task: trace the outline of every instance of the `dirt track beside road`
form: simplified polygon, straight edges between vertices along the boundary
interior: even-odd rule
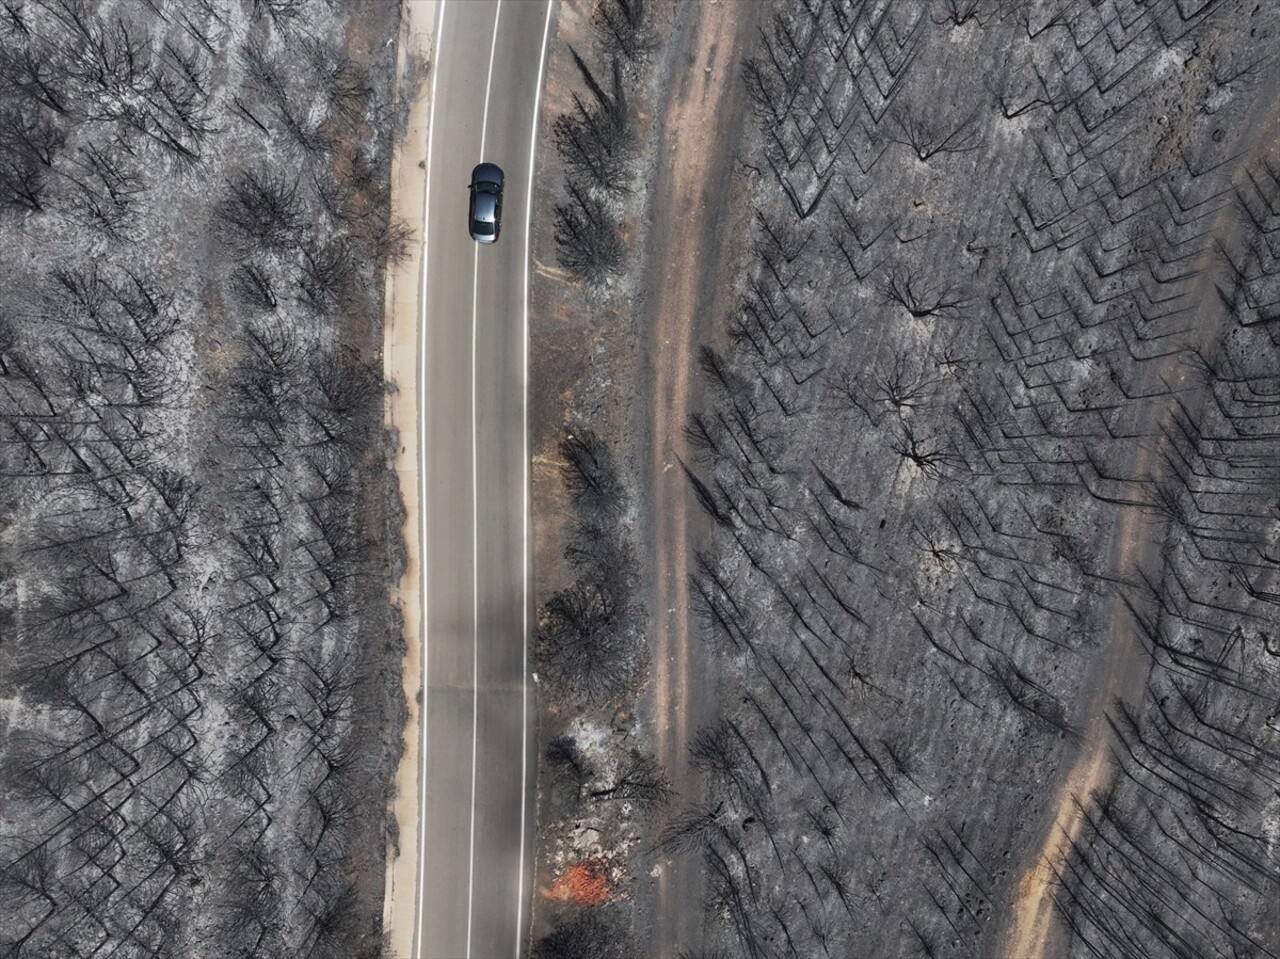
[[[691,649],[688,586],[688,553],[690,542],[689,488],[680,463],[690,460],[683,431],[689,415],[697,351],[730,305],[735,264],[732,193],[734,157],[749,117],[746,93],[737,71],[765,4],[705,3],[684,3],[677,11],[671,95],[660,118],[659,153],[653,194],[648,309],[644,324],[649,336],[647,353],[651,436],[648,487],[651,492],[653,579],[650,607],[654,629],[654,711],[658,760],[668,770],[676,796],[687,801],[699,793],[697,778],[687,761],[687,744],[714,708],[714,696],[706,681],[711,672],[700,665]],[[700,862],[675,858],[662,864],[657,883],[652,951],[655,956],[673,956],[701,945],[702,893]]]

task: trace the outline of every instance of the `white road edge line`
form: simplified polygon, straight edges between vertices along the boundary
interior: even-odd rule
[[[473,654],[473,721],[471,779],[468,901],[467,912],[466,959],[471,958],[474,890],[478,730],[478,703],[479,695],[478,650],[479,567],[478,558],[478,477],[477,376],[478,306],[478,268],[479,244],[475,244],[473,252],[473,281],[471,343],[471,422],[472,472]],[[495,13],[482,120],[481,141],[479,162],[484,162],[484,156],[492,78],[502,1],[498,0]]]
[[[547,0],[546,12],[535,92],[529,151],[529,171],[526,198],[526,216],[523,315],[523,352],[522,373],[523,415],[522,480],[523,594],[522,653],[523,657],[522,690],[522,742],[520,836],[520,848],[518,874],[516,939],[513,956],[521,956],[524,893],[523,884],[525,863],[528,756],[529,665],[528,660],[529,616],[529,543],[528,538],[530,517],[529,490],[530,483],[529,470],[529,313],[531,246],[531,215],[540,103],[553,0]]]
[[[425,466],[426,447],[425,438],[420,436],[418,453],[419,463],[419,486],[420,590],[422,651],[420,666],[422,677],[422,699],[419,715],[419,803],[417,889],[412,947],[414,956],[421,956],[421,925],[425,886],[426,842],[427,703],[429,692],[428,618],[427,473]],[[426,362],[425,335],[427,280],[429,269],[429,217],[433,138],[437,83],[446,0],[439,0],[438,15],[433,37],[434,48],[426,160],[426,180],[423,203],[423,252],[420,300],[423,323],[418,332],[419,342],[423,344],[419,358],[418,387],[419,423],[425,423],[426,383]]]

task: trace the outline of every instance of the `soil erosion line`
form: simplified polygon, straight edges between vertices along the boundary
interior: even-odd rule
[[[1045,950],[1055,929],[1054,890],[1057,871],[1078,838],[1084,822],[1082,805],[1107,783],[1111,770],[1108,759],[1112,742],[1106,709],[1118,698],[1130,703],[1141,694],[1146,674],[1146,651],[1135,635],[1131,615],[1119,592],[1112,601],[1108,632],[1108,653],[1089,670],[1085,682],[1092,691],[1085,710],[1089,724],[1075,763],[1056,790],[1053,803],[1053,824],[1032,861],[1019,880],[1005,955],[1009,959],[1039,959],[1047,954]],[[1130,505],[1123,510],[1113,547],[1111,568],[1114,576],[1129,582],[1156,558],[1156,538],[1145,522],[1146,508]],[[1150,447],[1145,447],[1136,464],[1138,476],[1146,467]]]

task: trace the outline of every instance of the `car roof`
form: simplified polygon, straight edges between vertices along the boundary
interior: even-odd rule
[[[476,221],[492,223],[497,219],[497,197],[493,194],[478,191],[475,195],[475,201],[473,207],[473,217]]]

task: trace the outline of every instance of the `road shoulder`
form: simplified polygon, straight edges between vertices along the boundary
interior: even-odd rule
[[[392,216],[409,224],[414,231],[406,258],[388,270],[385,303],[384,377],[390,387],[384,406],[384,425],[397,437],[394,466],[403,503],[405,566],[393,599],[401,611],[406,652],[403,667],[403,687],[407,710],[402,755],[396,774],[391,815],[396,827],[388,839],[383,927],[388,959],[411,959],[414,938],[420,793],[420,713],[422,701],[422,619],[420,515],[419,497],[421,464],[417,430],[419,397],[420,331],[426,162],[430,88],[425,75],[433,58],[436,0],[402,0],[402,21],[397,53],[397,86],[417,81],[404,134],[397,144],[392,163]]]

